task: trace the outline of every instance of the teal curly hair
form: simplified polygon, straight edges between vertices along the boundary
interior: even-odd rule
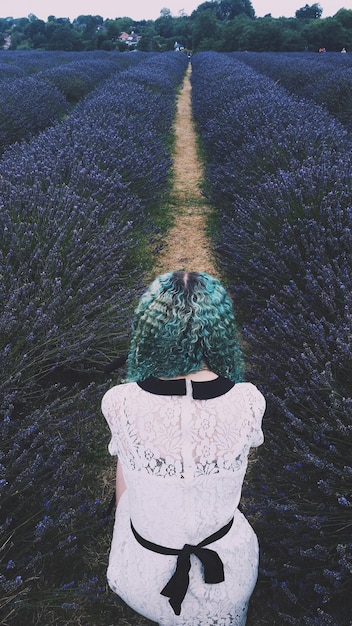
[[[236,324],[232,302],[225,289],[217,279],[205,273],[176,271],[163,274],[157,277],[142,296],[136,309],[132,326],[133,333],[127,363],[127,381],[142,380],[150,376],[170,378],[180,376],[200,370],[205,366],[217,374],[225,376],[235,382],[241,381],[244,369],[242,354],[239,344]]]

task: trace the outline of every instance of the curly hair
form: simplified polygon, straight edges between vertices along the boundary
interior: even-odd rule
[[[244,369],[242,354],[239,344],[236,324],[232,301],[224,288],[217,279],[205,273],[176,271],[163,274],[157,277],[142,296],[135,312],[132,327],[133,333],[127,363],[127,380],[131,381],[142,380],[150,376],[170,378],[180,376],[200,370],[205,366],[215,373],[229,378],[235,382],[241,381]]]

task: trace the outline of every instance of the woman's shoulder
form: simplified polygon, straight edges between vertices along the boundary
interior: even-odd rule
[[[103,406],[112,402],[120,401],[124,397],[128,395],[136,389],[136,383],[132,382],[126,382],[128,383],[123,383],[115,385],[108,390],[104,395],[102,399],[102,406]]]
[[[238,394],[238,393],[242,395],[248,399],[252,403],[256,403],[265,404],[265,400],[264,396],[261,392],[253,383],[249,382],[238,382],[233,388],[233,392]]]

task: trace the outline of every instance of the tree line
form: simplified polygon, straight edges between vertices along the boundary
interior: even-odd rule
[[[8,17],[0,18],[0,48],[14,50],[51,50],[84,51],[99,49],[111,51],[138,49],[144,51],[162,52],[174,49],[176,41],[181,48],[195,52],[210,50],[225,52],[241,50],[258,51],[316,51],[324,47],[327,51],[338,51],[344,48],[352,52],[352,10],[341,8],[333,17],[323,18],[320,4],[306,5],[298,9],[292,18],[273,18],[270,13],[263,17],[257,18],[250,0],[209,0],[199,5],[188,17],[183,11],[175,18],[167,8],[161,10],[160,17],[155,20],[144,20],[136,21],[129,17],[104,20],[100,15],[80,15],[71,22],[69,18],[57,18],[51,14],[45,22],[31,13],[28,17],[16,18]],[[138,34],[138,43],[134,45],[120,39],[122,32]]]

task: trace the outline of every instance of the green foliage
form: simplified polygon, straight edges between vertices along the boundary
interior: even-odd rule
[[[240,15],[246,15],[251,18],[255,18],[255,13],[252,5],[250,0],[221,0],[218,7],[217,11],[217,15],[220,20],[232,20],[236,17]]]
[[[352,45],[352,29],[347,29],[343,27],[340,21],[334,18],[327,18],[324,20],[311,20],[305,24],[302,33],[310,49],[316,50],[323,46],[329,51],[340,51],[344,47],[350,50]]]
[[[352,29],[352,10],[341,9],[335,14],[334,19],[337,21],[346,29]]]
[[[60,18],[50,15],[46,23],[32,14],[27,18],[0,18],[0,48],[4,45],[5,37],[11,35],[11,49],[28,50],[33,49],[79,51],[100,49],[110,51],[125,51],[133,49],[119,39],[122,31],[129,34],[133,31],[141,37],[137,47],[140,51],[151,52],[165,52],[173,49],[175,41],[181,42],[184,47],[194,52],[208,50],[227,52],[240,50],[293,52],[306,50],[317,51],[323,46],[329,51],[340,51],[344,46],[349,53],[352,49],[352,10],[341,8],[334,17],[321,19],[323,11],[318,3],[303,6],[296,11],[294,18],[274,18],[269,14],[263,18],[256,18],[251,0],[205,0],[188,17],[184,12],[174,18],[169,8],[162,9],[159,16],[155,21],[147,20],[134,21],[130,16],[104,20],[100,15],[80,15],[71,22],[68,18]]]
[[[314,3],[314,4],[310,6],[307,3],[306,5],[295,12],[295,17],[298,19],[319,19],[321,16],[323,11],[319,4],[318,3]]]
[[[218,31],[218,25],[215,12],[211,9],[207,9],[199,13],[194,20],[192,32],[192,48],[195,50],[203,50],[216,48],[216,43],[219,39],[220,35]]]

